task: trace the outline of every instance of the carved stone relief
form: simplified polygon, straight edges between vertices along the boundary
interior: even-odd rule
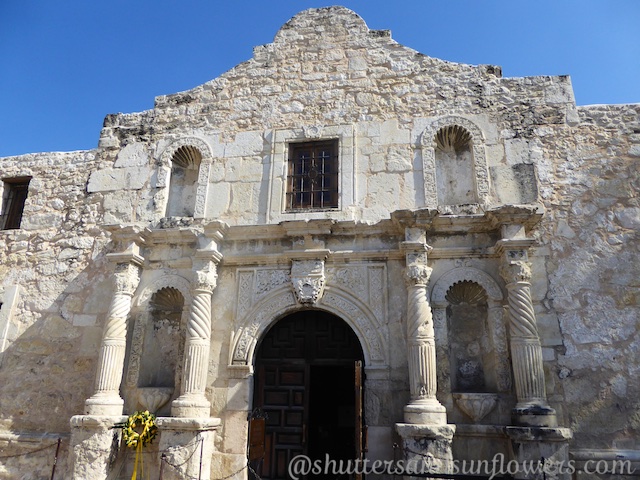
[[[321,299],[324,291],[325,282],[324,261],[317,259],[311,260],[293,260],[291,270],[291,279],[295,295],[299,303],[309,305],[314,305]]]
[[[236,326],[232,339],[232,351],[230,362],[235,365],[250,365],[252,352],[261,335],[271,323],[287,313],[308,305],[312,305],[338,315],[349,323],[361,340],[365,356],[369,361],[382,366],[388,363],[384,337],[386,313],[385,266],[381,264],[332,267],[324,270],[322,261],[316,260],[293,261],[291,276],[286,269],[268,268],[242,269],[237,270],[238,296],[236,306]],[[300,282],[308,284],[308,290],[300,289]]]

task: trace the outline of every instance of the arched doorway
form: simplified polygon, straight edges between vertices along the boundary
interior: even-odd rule
[[[287,479],[287,466],[294,456],[304,454],[313,459],[324,459],[326,455],[335,460],[360,458],[362,454],[363,420],[362,406],[363,392],[363,353],[359,340],[351,328],[337,316],[321,311],[309,310],[290,315],[280,320],[265,334],[256,351],[253,407],[262,409],[266,415],[264,454],[258,473],[264,479]]]

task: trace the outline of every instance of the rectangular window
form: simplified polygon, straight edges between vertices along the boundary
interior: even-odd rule
[[[334,209],[338,207],[338,140],[293,143],[289,145],[289,152],[286,205],[287,211]]]
[[[31,177],[14,178],[4,179],[4,186],[2,198],[2,216],[1,221],[2,229],[7,230],[20,228],[21,221],[24,207],[28,192],[28,187]]]

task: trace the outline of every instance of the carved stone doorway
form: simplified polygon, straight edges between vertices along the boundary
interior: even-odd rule
[[[265,434],[265,455],[257,473],[264,479],[288,479],[287,469],[290,461],[297,455],[306,454],[312,459],[324,459],[327,453],[331,459],[353,459],[362,457],[363,435],[363,380],[362,369],[364,357],[358,338],[344,320],[325,312],[310,310],[289,315],[277,322],[264,336],[256,352],[253,408],[261,408],[267,415]]]

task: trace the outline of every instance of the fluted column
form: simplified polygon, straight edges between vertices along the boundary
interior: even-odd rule
[[[545,426],[556,426],[557,422],[554,410],[548,406],[546,393],[541,346],[531,294],[531,263],[529,262],[527,250],[518,244],[531,242],[527,240],[503,240],[499,245],[498,250],[502,256],[500,272],[506,283],[508,298],[512,363],[515,380],[517,403],[514,413],[515,421],[522,425]]]
[[[85,412],[90,415],[122,415],[124,401],[119,394],[123,373],[126,344],[127,318],[131,309],[132,297],[139,283],[140,266],[136,262],[123,262],[117,264],[114,275],[115,291],[110,306],[103,334],[95,383],[95,393],[85,403]]]
[[[217,256],[216,259],[196,260],[197,265],[194,274],[195,278],[192,289],[193,297],[187,325],[180,395],[172,404],[172,415],[180,417],[210,417],[210,404],[205,395],[208,370],[211,333],[211,301],[212,293],[216,285],[217,274],[216,270]]]
[[[417,229],[407,229],[409,241],[403,243],[406,256],[406,276],[408,293],[407,314],[407,329],[408,363],[410,386],[410,403],[404,408],[404,416],[405,422],[413,424],[446,424],[446,409],[436,400],[437,383],[436,352],[433,319],[427,295],[427,286],[432,270],[427,264],[427,253],[431,248],[423,242],[410,240],[417,235],[419,239],[424,239],[424,233]]]

